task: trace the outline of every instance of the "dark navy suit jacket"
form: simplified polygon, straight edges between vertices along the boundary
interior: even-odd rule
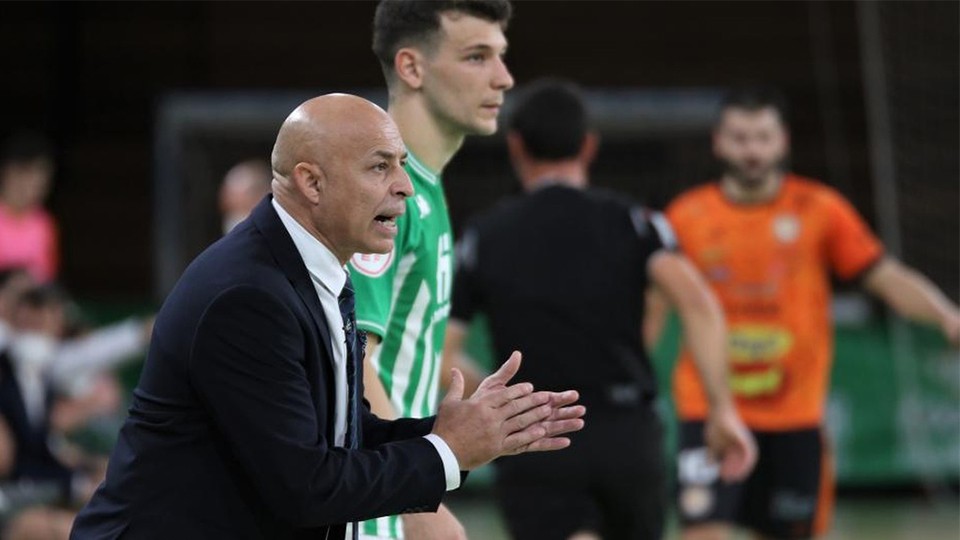
[[[362,430],[364,449],[352,450],[332,446],[335,402],[333,357],[328,327],[317,293],[297,250],[267,197],[247,220],[192,261],[157,316],[149,353],[103,484],[77,518],[70,539],[306,539],[343,538],[344,523],[397,513],[435,511],[445,490],[444,466],[435,448],[423,436],[431,430],[433,419],[381,421],[363,407]]]

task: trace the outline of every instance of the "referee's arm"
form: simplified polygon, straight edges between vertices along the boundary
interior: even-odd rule
[[[484,375],[474,360],[469,357],[465,350],[465,344],[469,329],[469,322],[459,319],[451,318],[448,322],[442,353],[441,387],[445,392],[451,381],[453,368],[460,370],[464,377],[465,386],[464,395],[472,395],[483,380]]]
[[[707,445],[721,465],[721,474],[727,481],[743,479],[751,471],[756,461],[757,452],[755,442],[737,414],[729,388],[726,358],[726,331],[723,312],[717,300],[706,283],[687,259],[678,253],[662,249],[652,256],[648,263],[648,271],[651,279],[677,309],[682,322],[685,342],[691,352],[705,389],[710,406],[705,435]]]

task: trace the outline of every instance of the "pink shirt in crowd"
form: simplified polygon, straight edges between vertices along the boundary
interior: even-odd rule
[[[39,207],[22,214],[13,214],[6,205],[0,204],[0,269],[15,266],[26,268],[36,280],[42,283],[49,282],[56,277],[58,262],[58,251],[57,228],[54,218],[44,209]]]

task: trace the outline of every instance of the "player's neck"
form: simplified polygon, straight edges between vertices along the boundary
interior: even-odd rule
[[[391,102],[388,111],[391,117],[397,125],[406,148],[417,157],[419,161],[435,173],[440,174],[462,145],[465,137],[464,133],[453,133],[442,125],[425,107],[421,100],[401,98]]]
[[[725,197],[732,202],[739,204],[762,204],[774,200],[779,193],[785,176],[783,172],[777,171],[772,173],[762,182],[755,186],[747,186],[728,175],[724,175],[721,182],[721,189]]]

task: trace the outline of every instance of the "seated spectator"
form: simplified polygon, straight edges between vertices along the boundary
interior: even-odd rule
[[[225,234],[246,218],[252,210],[270,191],[271,187],[272,173],[267,163],[260,160],[247,160],[234,165],[226,174],[221,185],[219,193],[219,204],[223,222],[223,233]]]
[[[0,268],[0,351],[5,350],[12,336],[11,318],[13,310],[17,301],[23,292],[35,284],[29,273],[21,267]]]
[[[51,282],[56,277],[59,261],[59,250],[56,221],[42,205],[49,192],[54,166],[51,149],[47,141],[40,136],[23,134],[8,139],[0,149],[0,268],[22,265],[39,283]]]
[[[14,299],[8,298],[8,345],[0,355],[0,521],[5,522],[2,538],[66,538],[73,516],[72,511],[62,510],[84,503],[105,473],[105,458],[85,454],[65,442],[64,434],[83,426],[93,418],[117,414],[121,401],[119,387],[109,371],[121,362],[142,353],[152,327],[152,318],[146,321],[132,319],[67,338],[70,300],[63,290],[53,285],[31,286]],[[10,277],[0,282],[0,300],[13,295]],[[62,528],[63,535],[51,532]]]

